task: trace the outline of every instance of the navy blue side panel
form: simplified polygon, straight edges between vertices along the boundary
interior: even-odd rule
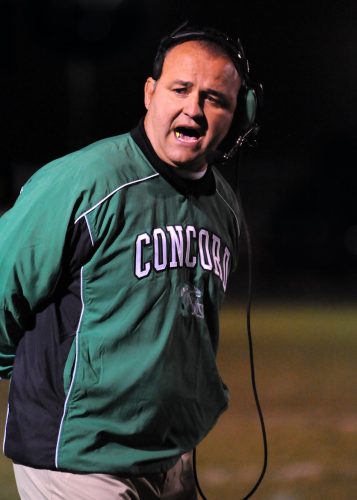
[[[5,454],[14,461],[26,465],[47,468],[55,468],[55,457],[56,443],[65,400],[63,384],[63,372],[67,357],[75,336],[81,310],[80,285],[80,268],[92,255],[93,249],[85,219],[81,219],[74,227],[69,237],[63,261],[63,272],[55,293],[36,315],[34,329],[25,332],[17,348],[9,398],[9,413],[6,432]]]

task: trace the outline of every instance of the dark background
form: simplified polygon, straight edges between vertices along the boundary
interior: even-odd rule
[[[12,204],[21,186],[35,170],[48,161],[101,138],[127,131],[135,125],[144,112],[143,87],[146,77],[151,74],[151,66],[159,40],[186,19],[219,28],[233,37],[239,36],[249,60],[252,78],[263,83],[265,94],[263,125],[256,148],[245,148],[241,155],[238,171],[240,190],[253,242],[254,289],[256,294],[269,297],[312,299],[326,297],[353,299],[356,294],[357,261],[356,168],[357,57],[356,4],[353,0],[266,2],[203,1],[77,0],[3,0],[1,4],[2,114],[0,185],[0,210],[4,211]],[[246,287],[247,250],[244,246],[241,253],[242,265],[232,280],[232,290]],[[235,166],[228,165],[223,173],[233,179]]]

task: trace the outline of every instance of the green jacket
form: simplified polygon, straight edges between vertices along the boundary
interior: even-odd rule
[[[11,380],[4,453],[16,462],[36,467],[83,472],[124,473],[139,474],[167,470],[180,454],[195,447],[211,428],[227,405],[227,390],[218,373],[215,358],[218,344],[219,324],[218,312],[225,294],[229,272],[235,265],[239,232],[237,203],[234,194],[221,175],[213,167],[214,191],[202,195],[183,193],[157,171],[129,133],[98,142],[50,163],[37,171],[24,187],[16,203],[0,220],[0,375]]]

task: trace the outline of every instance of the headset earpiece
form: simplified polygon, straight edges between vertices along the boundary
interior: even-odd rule
[[[240,90],[238,95],[236,112],[235,114],[233,127],[235,135],[243,135],[260,121],[263,103],[262,104],[263,92],[262,85],[260,84],[256,85],[249,81],[243,84],[243,86]]]
[[[251,88],[247,90],[246,95],[246,101],[245,105],[246,113],[246,122],[248,127],[252,125],[254,123],[257,111],[257,106],[258,106],[256,93],[254,89]]]

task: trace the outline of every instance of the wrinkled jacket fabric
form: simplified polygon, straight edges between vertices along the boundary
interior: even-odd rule
[[[225,293],[228,275],[235,265],[239,232],[237,203],[234,194],[220,174],[213,168],[215,192],[199,196],[180,192],[154,168],[129,133],[100,141],[48,164],[37,171],[24,187],[16,203],[0,220],[0,376],[11,380],[4,449],[6,455],[18,463],[36,467],[81,472],[126,473],[139,474],[167,470],[181,453],[192,449],[207,433],[227,406],[227,390],[218,373],[215,360],[219,331],[218,312]]]

